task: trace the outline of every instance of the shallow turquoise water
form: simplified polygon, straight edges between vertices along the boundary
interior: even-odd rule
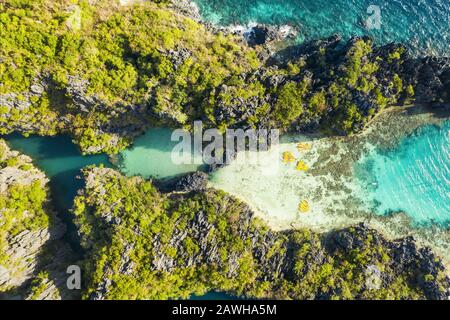
[[[77,190],[82,187],[82,180],[76,178],[80,173],[80,169],[90,165],[97,165],[101,164],[112,167],[105,154],[83,156],[69,136],[42,137],[36,136],[25,137],[18,134],[13,134],[4,137],[11,147],[31,157],[36,165],[45,172],[50,179],[50,185],[53,197],[61,208],[68,209],[72,206],[72,202]],[[122,160],[119,165],[122,172],[129,175],[140,175],[147,178],[166,178],[201,169],[202,165],[194,164],[184,164],[180,165],[174,164],[171,158],[172,149],[178,143],[171,141],[172,130],[165,128],[151,128],[144,135],[137,138],[133,146],[121,153]]]
[[[355,35],[371,35],[378,43],[401,42],[411,47],[417,53],[428,53],[432,52],[449,55],[450,51],[448,44],[450,40],[450,1],[444,0],[332,0],[195,0],[203,17],[207,20],[221,25],[242,24],[253,22],[272,24],[287,24],[300,27],[300,40],[326,37],[336,33],[340,34],[345,38]],[[366,30],[363,23],[369,15],[366,9],[371,5],[378,5],[381,10],[381,29]]]
[[[356,167],[358,176],[367,187],[370,200],[374,205],[376,214],[387,214],[397,211],[405,211],[417,225],[428,225],[432,222],[445,226],[450,226],[450,121],[446,121],[442,127],[428,126],[420,128],[414,135],[404,138],[394,150],[377,150],[366,156]]]
[[[77,229],[70,223],[71,218],[67,211],[72,207],[73,200],[76,195],[77,190],[83,187],[82,180],[76,178],[80,173],[80,169],[90,165],[100,165],[111,166],[106,155],[96,155],[82,156],[77,147],[68,136],[44,137],[37,136],[23,137],[17,133],[3,137],[13,149],[31,157],[33,161],[50,179],[50,186],[54,203],[62,214],[62,218],[68,223],[69,232],[68,239],[76,251],[80,249],[70,234]],[[198,166],[177,168],[170,165],[170,155],[174,143],[170,142],[170,129],[150,129],[145,135],[137,139],[135,147],[126,152],[127,163],[132,164],[128,161],[134,160],[132,168],[138,171],[139,166],[142,165],[142,174],[162,177],[166,177],[196,169]],[[189,299],[199,300],[238,299],[225,293],[210,292],[202,296],[193,296]],[[141,161],[141,155],[145,161]]]
[[[434,221],[442,225],[450,225],[450,120],[441,127],[427,126],[419,129],[414,135],[404,138],[395,150],[377,150],[365,156],[356,166],[356,175],[369,195],[369,200],[378,214],[387,214],[398,211],[405,211],[417,224],[427,224]],[[34,161],[50,178],[50,185],[53,197],[58,207],[67,211],[71,206],[77,190],[82,187],[82,181],[75,177],[80,174],[80,169],[91,164],[102,164],[110,166],[106,155],[82,156],[77,148],[68,136],[46,137],[32,136],[28,138],[16,134],[5,137],[11,147],[32,157]],[[197,164],[177,165],[172,162],[171,157],[172,148],[177,142],[170,141],[171,130],[166,128],[152,128],[144,135],[136,139],[135,145],[122,153],[121,170],[128,175],[141,175],[145,177],[166,178],[202,168]]]
[[[441,127],[427,126],[420,129],[413,135],[406,138],[394,150],[377,150],[365,156],[356,166],[358,178],[365,187],[376,213],[382,215],[401,210],[410,215],[417,224],[428,226],[432,221],[444,226],[450,226],[450,120]],[[68,136],[46,137],[33,136],[26,138],[16,134],[5,137],[11,147],[32,157],[34,161],[50,178],[50,185],[53,197],[59,207],[67,213],[72,204],[77,189],[82,188],[82,181],[76,178],[81,168],[93,164],[109,165],[106,155],[82,156],[77,148]],[[150,129],[147,134],[137,139],[134,147],[122,153],[124,160],[121,165],[128,174],[141,174],[145,176],[168,177],[197,169],[198,165],[184,165],[178,167],[171,162],[172,146],[177,143],[170,141],[170,129]],[[210,292],[203,296],[192,296],[191,299],[204,299],[209,300],[238,298],[222,293]],[[76,231],[70,227],[70,218],[65,217],[69,223],[69,231]]]
[[[120,154],[122,159],[119,166],[121,171],[129,176],[140,175],[146,178],[154,178],[161,179],[173,177],[185,173],[195,171],[201,169],[202,165],[198,164],[176,164],[172,159],[172,149],[179,143],[176,141],[171,141],[172,130],[167,128],[151,128],[144,135],[137,138],[131,148],[124,151]],[[194,158],[194,151],[190,154]],[[196,156],[202,158],[199,154]]]

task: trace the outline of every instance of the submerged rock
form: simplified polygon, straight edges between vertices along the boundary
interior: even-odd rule
[[[267,44],[274,41],[284,41],[290,39],[295,39],[298,33],[296,29],[292,27],[287,25],[277,26],[268,25],[264,25],[256,24],[258,25],[251,26],[245,31],[244,31],[243,35],[247,42],[251,46],[262,45]]]

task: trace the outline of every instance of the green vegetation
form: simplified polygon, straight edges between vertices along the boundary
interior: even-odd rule
[[[329,132],[346,134],[359,131],[372,116],[383,107],[413,100],[414,93],[413,84],[405,82],[402,75],[389,72],[401,65],[406,56],[402,47],[393,47],[387,51],[375,50],[371,39],[356,39],[343,46],[330,47],[317,45],[310,55],[291,58],[285,63],[266,66],[257,56],[260,48],[249,48],[235,37],[212,32],[200,24],[168,9],[164,0],[121,6],[118,1],[97,1],[93,4],[86,0],[53,2],[48,0],[9,0],[0,4],[1,53],[2,67],[0,79],[2,86],[0,110],[0,134],[16,131],[26,134],[52,135],[69,131],[84,153],[116,153],[130,144],[133,137],[151,125],[182,126],[189,128],[193,120],[202,119],[206,126],[222,128],[271,126],[288,130],[295,126],[317,127]]]
[[[47,286],[47,282],[49,281],[49,277],[48,272],[44,271],[41,271],[32,279],[30,287],[30,292],[29,299],[32,300],[38,300],[46,288]]]
[[[210,93],[229,77],[253,70],[259,66],[255,51],[238,45],[233,37],[220,34],[213,35],[200,24],[165,9],[163,5],[147,2],[133,6],[124,6],[108,1],[96,1],[95,6],[86,1],[60,1],[56,4],[52,1],[10,1],[0,4],[1,12],[0,17],[2,70],[0,80],[3,84],[1,94],[5,94],[0,111],[0,133],[8,133],[14,130],[23,132],[50,135],[63,131],[70,131],[85,153],[104,151],[114,153],[129,144],[129,135],[137,134],[142,128],[155,121],[162,121],[166,124],[184,125],[189,119],[201,118],[205,113],[201,106],[209,99]],[[130,134],[122,133],[121,127],[137,126]]]
[[[69,132],[84,153],[116,153],[130,144],[133,137],[149,126],[160,125],[190,128],[192,120],[201,119],[207,125],[221,128],[240,127],[312,128],[334,133],[349,134],[360,131],[371,117],[386,106],[413,102],[416,88],[400,70],[405,58],[405,49],[397,46],[376,49],[370,39],[354,39],[338,46],[316,45],[310,53],[267,64],[258,58],[259,48],[249,48],[236,37],[213,32],[202,25],[165,7],[169,0],[156,0],[122,6],[116,1],[60,0],[8,0],[0,3],[0,134],[12,133],[51,135]],[[86,255],[84,262],[84,297],[115,299],[175,299],[217,290],[250,297],[296,299],[416,299],[433,297],[427,289],[432,284],[443,292],[447,280],[441,270],[423,270],[423,264],[414,259],[399,267],[394,258],[396,249],[375,232],[361,227],[338,231],[326,237],[307,230],[275,233],[254,217],[247,206],[222,192],[211,190],[187,194],[162,194],[148,181],[138,178],[127,178],[108,168],[89,168],[84,170],[86,188],[75,198],[73,209]],[[28,158],[13,151],[0,139],[0,170],[8,182],[0,186],[0,265],[15,272],[12,276],[31,282],[29,299],[39,298],[49,287],[49,272],[36,270],[37,276],[26,279],[20,276],[29,261],[15,261],[8,250],[14,237],[24,232],[49,228],[51,220],[45,176],[33,166]],[[355,240],[356,246],[344,247],[335,238],[343,235]],[[47,261],[57,249],[53,248],[44,254]],[[375,270],[383,279],[372,277]]]
[[[428,295],[420,285],[421,281],[430,280],[430,276],[422,270],[420,261],[411,260],[410,267],[399,266],[394,259],[395,251],[394,246],[389,246],[375,231],[361,227],[341,230],[327,237],[326,246],[323,237],[308,230],[297,230],[281,233],[271,232],[262,222],[253,218],[250,210],[242,203],[220,191],[208,190],[204,192],[169,196],[159,193],[151,183],[140,178],[128,178],[111,169],[93,167],[83,170],[87,183],[83,193],[76,198],[74,208],[82,238],[82,244],[87,253],[84,262],[84,274],[88,276],[84,284],[84,297],[111,299],[167,299],[186,298],[192,294],[201,294],[213,290],[227,291],[235,295],[244,295],[248,297],[293,299],[419,299]],[[349,248],[341,246],[342,239],[353,238],[353,245]],[[379,277],[374,279],[371,270],[379,271]]]
[[[302,82],[297,84],[294,82],[287,82],[278,90],[277,95],[277,101],[275,105],[274,121],[281,124],[285,127],[287,127],[301,115],[303,111],[303,98],[307,92],[309,84],[308,80],[303,80]]]
[[[287,92],[282,86],[278,91],[278,103],[288,106],[289,113],[287,117],[290,122],[294,119],[307,125],[311,120],[319,122],[323,130],[331,133],[335,132],[347,134],[360,131],[368,120],[378,111],[388,105],[400,104],[400,99],[405,98],[403,94],[404,86],[402,79],[398,74],[388,74],[390,79],[385,79],[386,74],[380,73],[380,66],[379,61],[383,59],[382,52],[375,53],[371,39],[356,39],[355,41],[351,41],[343,48],[339,47],[331,49],[319,47],[316,53],[307,59],[301,61],[301,70],[309,70],[312,79],[315,84],[306,90],[302,90],[302,99],[298,96],[300,91]],[[297,111],[299,107],[294,107],[285,101],[295,101],[302,106],[302,100],[308,100],[303,105],[303,112],[301,116]],[[388,86],[388,97],[382,94],[379,88]],[[291,70],[293,66],[289,62],[284,68]],[[298,78],[299,74],[295,74],[293,78]],[[411,95],[412,84],[408,92]],[[388,85],[384,84],[388,80]],[[286,119],[286,114],[282,117]]]
[[[66,290],[65,283],[67,266],[73,264],[75,259],[71,250],[67,243],[61,241],[65,231],[65,227],[57,217],[51,204],[49,188],[47,184],[48,180],[42,171],[34,167],[29,157],[10,149],[4,140],[0,139],[0,274],[0,299],[46,299],[73,298],[77,296],[77,292]]]
[[[9,256],[8,249],[13,238],[17,235],[24,231],[35,231],[47,228],[49,225],[48,205],[46,181],[42,177],[41,173],[33,167],[28,158],[10,150],[4,141],[0,139],[0,172],[6,180],[0,187],[0,263],[4,268],[13,270],[19,274],[23,265],[27,261],[17,261]],[[0,292],[8,289],[8,287],[0,286]],[[11,175],[10,179],[6,178]]]
[[[211,287],[217,287],[226,290],[235,290],[240,294],[244,293],[243,289],[251,284],[255,271],[247,241],[238,237],[230,227],[231,219],[239,219],[241,204],[233,203],[222,193],[208,195],[200,194],[190,199],[172,201],[158,193],[151,183],[137,178],[129,179],[107,169],[96,169],[104,176],[98,182],[91,172],[87,177],[89,184],[85,194],[76,198],[74,211],[77,216],[84,246],[89,252],[86,261],[85,274],[90,276],[86,284],[86,297],[94,294],[97,287],[108,277],[114,284],[108,288],[106,297],[110,299],[143,299],[147,298],[160,299],[187,297],[192,293],[202,294]],[[217,244],[220,249],[214,254],[218,261],[206,264],[204,252],[199,253],[200,245],[198,239],[189,226],[193,222],[196,210],[204,210],[205,223],[215,227],[209,231],[198,228],[200,233],[208,233],[203,240],[210,244]],[[236,272],[231,270],[227,260],[234,256],[242,265]],[[177,243],[173,243],[172,237],[183,232],[189,233]],[[199,260],[192,265],[186,265],[188,259]],[[171,261],[174,267],[164,266],[167,260]],[[112,222],[105,225],[103,218]],[[210,196],[217,201],[211,202]]]

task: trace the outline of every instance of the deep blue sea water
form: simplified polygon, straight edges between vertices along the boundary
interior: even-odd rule
[[[326,37],[339,32],[345,39],[355,35],[370,35],[380,44],[394,41],[403,43],[411,47],[415,53],[422,54],[430,53],[450,55],[450,0],[444,0],[193,0],[198,6],[204,19],[220,25],[246,24],[251,22],[297,26],[300,30],[299,41]],[[372,5],[376,5],[380,7],[381,29],[367,29],[364,23],[372,13],[367,13],[367,8]]]
[[[375,213],[383,215],[398,211],[405,211],[417,225],[427,226],[433,222],[444,227],[450,226],[450,121],[446,121],[442,126],[426,126],[419,129],[412,135],[404,138],[397,147],[391,150],[377,150],[367,155],[356,166],[357,172],[362,182],[369,190],[369,200],[373,202]]]

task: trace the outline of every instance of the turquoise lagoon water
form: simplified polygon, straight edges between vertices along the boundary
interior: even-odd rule
[[[82,180],[76,178],[80,173],[80,169],[86,166],[103,164],[106,166],[110,166],[107,155],[96,155],[82,156],[78,149],[69,136],[62,135],[53,137],[46,137],[36,136],[24,137],[18,134],[13,134],[6,137],[6,141],[14,149],[29,156],[33,159],[33,163],[43,170],[50,179],[50,185],[52,196],[58,207],[67,210],[71,208],[73,199],[75,197],[77,190],[83,186]]]
[[[450,226],[450,121],[446,121],[442,126],[426,126],[419,129],[411,136],[405,137],[394,150],[376,150],[365,156],[356,166],[357,175],[368,188],[370,201],[374,204],[375,212],[382,215],[398,211],[404,211],[411,217],[416,224],[426,226],[433,222],[445,227]]]
[[[368,194],[367,200],[371,202],[377,213],[381,215],[404,210],[417,224],[427,224],[433,221],[443,225],[450,225],[450,121],[446,121],[441,127],[427,126],[421,128],[413,135],[404,138],[394,150],[376,150],[364,156],[355,166],[357,179]],[[11,147],[33,158],[34,163],[49,176],[52,195],[58,207],[65,210],[69,209],[78,189],[82,188],[82,180],[76,178],[80,173],[81,168],[93,164],[111,166],[106,155],[97,155],[83,156],[68,136],[45,137],[33,136],[26,138],[17,134],[5,137]],[[119,168],[128,175],[140,175],[145,177],[166,178],[201,169],[201,165],[195,164],[174,165],[171,158],[172,149],[177,142],[171,141],[171,130],[167,128],[153,128],[137,139],[132,147],[122,152]],[[235,179],[240,177],[228,177]]]
[[[315,0],[195,0],[203,17],[207,20],[219,25],[244,24],[252,22],[282,25],[286,24],[299,27],[300,31],[299,41],[325,37],[338,33],[346,38],[356,35],[371,35],[378,43],[401,42],[409,46],[417,53],[432,53],[449,55],[450,51],[448,44],[450,40],[450,2],[445,0]],[[369,30],[364,27],[364,23],[369,15],[366,9],[371,5],[376,5],[380,7],[381,13],[381,28]]]
[[[179,141],[171,141],[172,130],[167,128],[151,128],[144,135],[137,138],[132,147],[126,150],[121,153],[121,159],[119,167],[122,172],[130,176],[139,175],[148,178],[152,178],[161,179],[173,177],[181,174],[202,169],[202,164],[189,163],[183,164],[176,164],[172,159],[172,151]],[[190,154],[191,159],[195,159],[201,162],[201,155],[192,151]]]
[[[77,238],[76,228],[72,221],[72,216],[69,211],[72,206],[74,197],[76,196],[78,190],[83,187],[83,180],[77,178],[80,174],[80,169],[86,166],[104,164],[106,167],[110,165],[106,155],[98,155],[82,156],[78,149],[69,136],[63,135],[52,137],[31,136],[26,138],[18,134],[11,134],[4,138],[13,149],[29,156],[33,159],[33,163],[44,172],[50,179],[49,184],[53,205],[57,210],[62,221],[66,223],[67,229],[66,239],[76,253],[82,253]]]
[[[370,186],[369,197],[376,206],[376,212],[381,215],[394,211],[403,210],[419,224],[426,225],[433,221],[443,226],[450,226],[450,120],[441,127],[431,126],[423,127],[412,136],[406,137],[395,150],[378,150],[365,156],[358,165],[358,177],[363,185]],[[81,168],[93,164],[110,165],[105,155],[82,156],[77,148],[68,136],[46,137],[33,136],[26,138],[16,134],[5,137],[11,147],[32,157],[36,165],[46,172],[49,177],[53,198],[59,208],[67,211],[71,206],[77,190],[82,187],[82,181],[76,178]],[[170,129],[151,129],[143,136],[137,139],[134,147],[122,153],[124,160],[120,166],[128,173],[150,176],[167,177],[197,169],[197,165],[175,168],[171,162],[171,153],[174,142],[170,142]],[[192,296],[191,299],[203,300],[234,299],[239,298],[223,293],[210,292],[203,296]],[[66,218],[69,222],[69,231],[74,231],[70,224],[70,218]]]
[[[33,161],[50,179],[50,186],[53,200],[56,206],[63,214],[63,220],[68,221],[69,232],[76,230],[70,222],[68,211],[71,207],[78,189],[83,187],[82,180],[77,179],[81,169],[89,165],[100,165],[111,166],[107,156],[103,154],[83,156],[76,145],[72,141],[70,137],[64,135],[52,137],[31,136],[25,137],[18,134],[13,134],[3,137],[12,148],[31,157]],[[198,169],[199,165],[192,165],[178,166],[171,164],[171,154],[172,148],[177,142],[170,142],[171,130],[166,128],[154,128],[148,130],[146,134],[136,140],[134,147],[122,153],[125,160],[121,165],[122,169],[131,174],[141,174],[145,176],[156,176],[162,178],[168,177]],[[211,292],[201,296],[192,296],[191,299],[198,300],[238,299],[225,293]],[[81,249],[71,241],[74,240],[69,237],[75,251]]]
[[[18,134],[12,134],[4,137],[11,147],[31,157],[36,165],[45,172],[50,179],[50,185],[53,197],[61,208],[68,209],[72,206],[72,202],[77,190],[82,187],[82,180],[76,178],[80,173],[80,169],[90,165],[98,165],[102,164],[109,167],[113,166],[109,161],[107,156],[103,154],[97,155],[82,155],[69,136],[62,135],[53,137],[47,137],[35,136],[25,137]],[[203,165],[193,164],[178,165],[173,163],[171,157],[173,148],[178,142],[171,141],[172,130],[165,128],[151,128],[144,135],[137,138],[133,146],[121,153],[121,160],[118,166],[121,171],[128,175],[140,175],[146,178],[166,178],[201,169]]]

